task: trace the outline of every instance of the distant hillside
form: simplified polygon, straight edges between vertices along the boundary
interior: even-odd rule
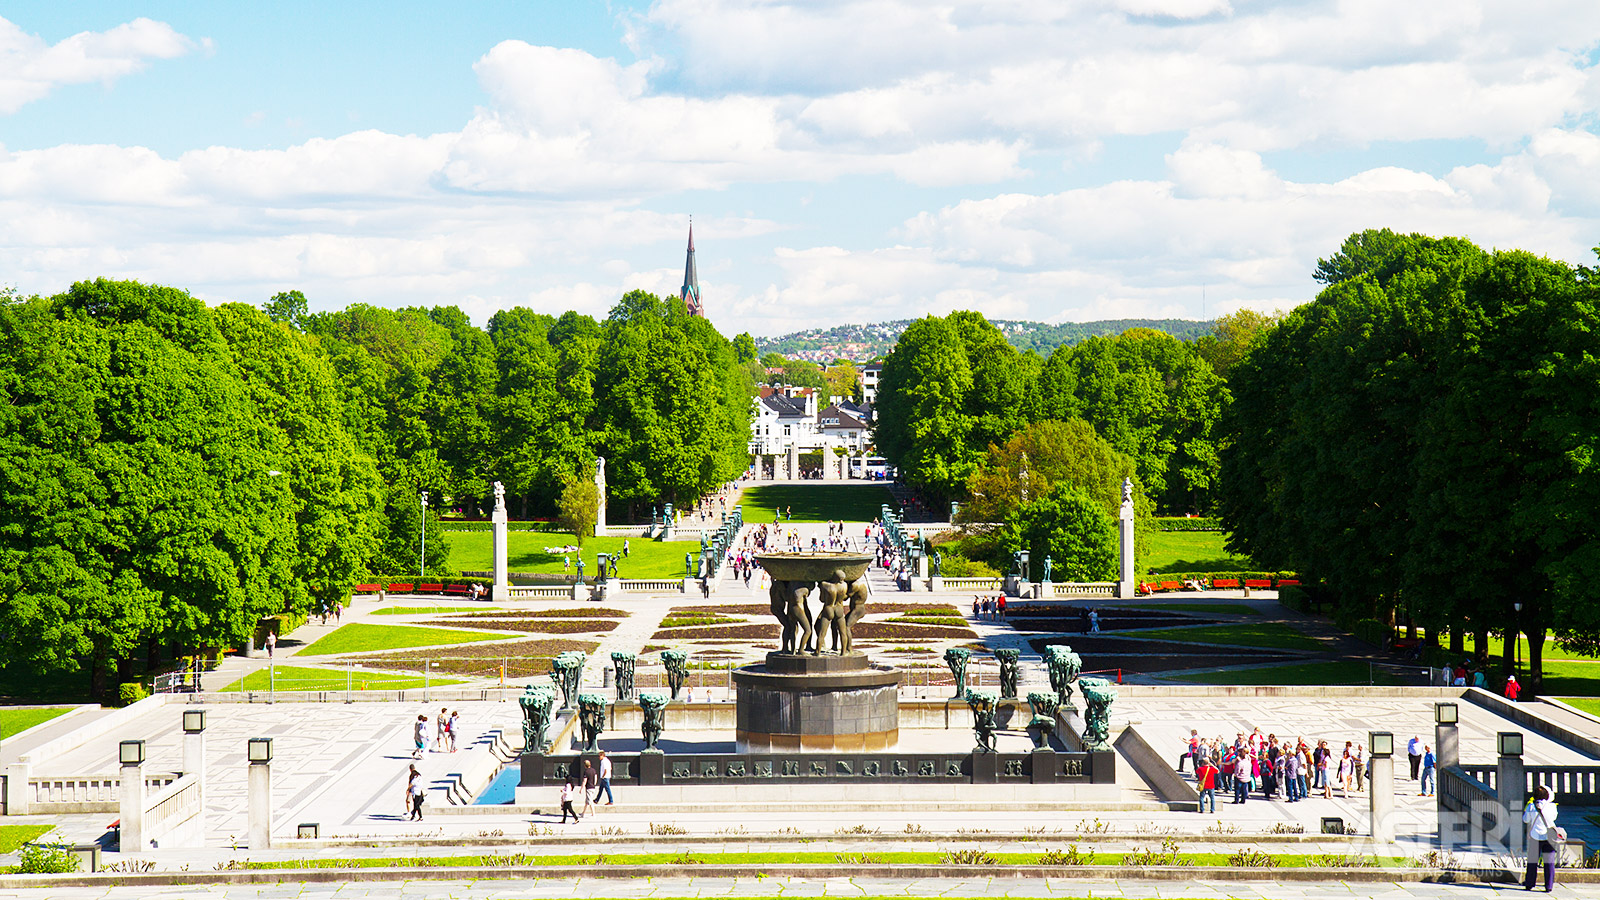
[[[864,325],[844,325],[800,331],[774,338],[757,338],[756,343],[761,353],[775,352],[788,357],[827,362],[840,357],[863,360],[887,354],[912,320],[898,320]],[[1146,328],[1166,332],[1186,341],[1210,332],[1213,322],[1177,319],[1120,319],[1053,325],[1033,321],[991,320],[1007,337],[1011,344],[1021,350],[1034,350],[1045,356],[1058,346],[1074,344],[1088,337],[1116,334],[1131,328]]]

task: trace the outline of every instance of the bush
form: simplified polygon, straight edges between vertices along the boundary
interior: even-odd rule
[[[119,685],[118,696],[119,705],[125,707],[148,697],[151,693],[140,683],[123,683]]]
[[[981,561],[969,559],[956,553],[942,554],[941,573],[942,577],[961,578],[999,577],[999,572],[993,567]]]
[[[1356,622],[1350,631],[1357,639],[1374,646],[1381,647],[1387,647],[1392,636],[1392,630],[1378,619],[1366,618]]]
[[[1279,588],[1279,603],[1287,608],[1300,612],[1307,612],[1309,603],[1309,599],[1301,588],[1294,587]]]
[[[79,868],[79,860],[64,845],[52,844],[29,843],[22,848],[16,872],[26,874],[58,874],[76,872]]]
[[[1219,532],[1224,530],[1220,519],[1208,517],[1154,517],[1152,521],[1157,531],[1166,532]]]

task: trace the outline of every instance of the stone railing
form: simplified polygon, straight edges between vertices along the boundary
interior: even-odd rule
[[[178,843],[165,840],[171,835],[182,834],[190,823],[195,821],[202,811],[202,791],[200,779],[192,772],[175,780],[146,798],[144,816],[144,839],[167,843]],[[192,839],[196,835],[183,835]]]
[[[617,589],[626,592],[673,593],[681,594],[684,590],[684,582],[680,579],[619,579],[616,583]]]
[[[972,591],[984,592],[1000,590],[1002,581],[1000,578],[980,577],[976,578],[966,577],[961,578],[943,577],[942,582],[945,591],[957,592]]]
[[[1600,766],[1588,765],[1531,765],[1524,768],[1526,780],[1521,792],[1524,797],[1536,786],[1543,785],[1550,789],[1553,798],[1559,805],[1600,806]],[[1462,765],[1457,767],[1464,776],[1482,785],[1485,790],[1498,792],[1497,767],[1487,765]]]
[[[121,778],[115,775],[35,777],[27,781],[27,807],[29,814],[39,815],[81,813],[115,813],[120,810]],[[180,780],[180,776],[175,773],[148,776],[145,780],[147,791],[160,791]]]
[[[1079,583],[1069,582],[1055,582],[1045,586],[1046,593],[1051,596],[1062,597],[1090,596],[1095,597],[1113,597],[1117,596],[1118,585],[1114,582]]]
[[[573,597],[574,590],[572,585],[510,585],[508,591],[509,596],[513,599],[544,598],[558,598],[569,599]]]

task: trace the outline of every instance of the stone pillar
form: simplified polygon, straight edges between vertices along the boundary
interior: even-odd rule
[[[1459,765],[1459,745],[1458,726],[1454,724],[1436,724],[1435,751],[1438,772],[1453,766]]]
[[[251,850],[267,849],[271,847],[271,834],[273,827],[273,811],[271,799],[271,762],[248,763],[247,793],[248,815],[247,833],[248,845]]]
[[[787,478],[790,480],[798,480],[800,477],[800,469],[798,445],[791,443],[787,451],[786,460]]]
[[[1371,754],[1371,773],[1368,789],[1371,832],[1374,843],[1381,845],[1391,844],[1395,841],[1394,800],[1395,795],[1394,778],[1394,759],[1392,754]]]
[[[15,763],[5,768],[4,773],[6,777],[6,803],[5,807],[7,815],[27,815],[31,813],[32,792],[30,787],[31,771],[31,757],[23,756]]]
[[[120,769],[120,852],[125,853],[138,853],[146,850],[145,830],[143,826],[146,796],[142,765],[123,765]]]
[[[202,841],[206,833],[206,821],[207,785],[205,763],[205,737],[204,730],[191,732],[186,730],[183,737],[183,774],[193,775],[196,780],[199,793],[199,804],[194,833],[201,836]]]
[[[1526,853],[1526,831],[1521,821],[1526,781],[1525,769],[1521,755],[1503,755],[1498,756],[1495,788],[1501,805],[1501,820],[1508,852],[1514,855],[1521,855]]]
[[[494,583],[491,594],[491,600],[498,602],[510,600],[508,568],[508,516],[501,498],[492,514],[494,559],[493,566]]]
[[[606,491],[605,458],[596,456],[594,481],[597,489],[597,512],[594,536],[599,537],[605,535],[606,527]]]
[[[1124,500],[1119,513],[1120,562],[1118,584],[1118,597],[1126,599],[1135,597],[1135,556],[1134,511],[1131,480],[1125,479],[1124,486]]]

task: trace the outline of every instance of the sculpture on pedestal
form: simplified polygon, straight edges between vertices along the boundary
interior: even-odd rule
[[[660,657],[665,668],[672,699],[677,699],[687,676],[687,667],[688,653],[682,650],[674,649],[669,649],[661,652]]]
[[[1079,686],[1086,705],[1084,716],[1086,726],[1081,738],[1086,751],[1109,750],[1110,710],[1116,696],[1116,691],[1107,680],[1097,677],[1084,677],[1079,680]]]
[[[524,716],[523,729],[525,749],[529,752],[542,753],[546,750],[546,734],[550,720],[555,698],[554,691],[544,686],[529,685],[519,700]]]
[[[973,725],[976,741],[975,752],[995,752],[995,721],[996,695],[991,691],[975,689],[966,692],[966,700],[973,715]]]
[[[498,511],[505,510],[505,488],[502,482],[496,480],[493,484],[493,488],[495,500],[495,505],[494,509]]]
[[[1043,564],[1042,579],[1042,583],[1051,583],[1053,580],[1053,560],[1050,556],[1046,556]]]
[[[1065,645],[1049,645],[1046,649],[1046,660],[1052,689],[1056,692],[1060,705],[1069,709],[1074,709],[1072,702],[1073,682],[1077,680],[1082,664],[1081,657]]]
[[[995,656],[999,663],[1000,671],[1000,698],[1005,699],[1010,699],[1018,697],[1018,664],[1021,651],[1015,648],[1001,648],[994,651]]]
[[[578,697],[579,713],[579,721],[584,743],[583,752],[597,752],[599,736],[604,728],[606,699],[601,695],[585,693]]]
[[[1047,745],[1049,737],[1054,732],[1059,701],[1058,695],[1046,692],[1030,692],[1026,697],[1034,715],[1028,726],[1028,731],[1034,745],[1034,749],[1044,749]]]
[[[625,701],[633,699],[636,657],[633,653],[617,651],[611,653],[615,675],[616,695],[617,701]]]
[[[807,583],[786,581],[774,579],[769,590],[771,612],[779,620],[781,627],[780,653],[803,653],[812,647],[813,625],[806,602],[811,588]],[[804,634],[797,634],[802,628]]]
[[[562,710],[572,709],[577,696],[583,669],[586,663],[586,654],[580,651],[565,651],[552,660],[551,680],[562,690],[563,700]]]
[[[643,753],[662,753],[657,744],[664,726],[664,711],[669,701],[667,697],[654,693],[644,693],[639,696],[639,701],[643,715],[642,732],[645,745]]]
[[[822,653],[825,634],[831,636],[831,646],[834,651],[841,654],[848,653],[850,641],[845,600],[849,589],[842,572],[835,570],[829,577],[817,584],[820,606],[815,622],[815,642],[813,656]]]
[[[967,694],[965,678],[965,671],[971,656],[971,651],[964,648],[955,647],[945,650],[944,658],[954,677],[955,691],[954,698],[958,699],[962,698]]]

